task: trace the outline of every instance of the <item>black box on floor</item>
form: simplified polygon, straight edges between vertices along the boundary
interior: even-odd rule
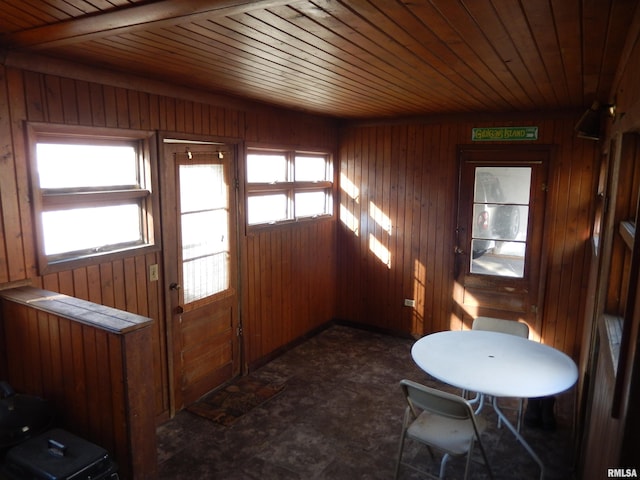
[[[7,480],[27,479],[32,480],[113,480],[118,479],[117,466],[105,449],[61,429],[54,429],[28,440],[10,449],[6,455],[2,473]]]

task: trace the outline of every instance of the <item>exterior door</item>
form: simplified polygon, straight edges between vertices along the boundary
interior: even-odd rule
[[[171,321],[170,339],[173,352],[174,408],[179,410],[240,373],[240,351],[237,282],[236,207],[233,151],[224,145],[201,143],[173,143],[165,139],[165,161],[163,197],[166,212],[175,207],[173,218],[164,224],[163,233],[168,308]]]
[[[540,326],[542,249],[547,175],[550,148],[529,147],[515,147],[465,148],[460,150],[460,159],[456,259],[455,312],[469,325],[477,315],[524,321],[529,325],[533,338],[539,337]]]

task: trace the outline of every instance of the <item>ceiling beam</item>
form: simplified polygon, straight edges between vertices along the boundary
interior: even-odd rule
[[[123,8],[103,13],[93,14],[10,34],[0,38],[0,44],[11,50],[27,49],[38,50],[79,43],[98,38],[146,29],[191,22],[204,18],[211,19],[288,4],[291,0],[162,0],[153,3]]]

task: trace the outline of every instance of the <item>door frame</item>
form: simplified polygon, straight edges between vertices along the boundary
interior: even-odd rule
[[[457,231],[460,227],[459,222],[461,207],[460,190],[461,186],[463,165],[465,161],[463,157],[470,152],[475,152],[484,156],[494,153],[498,156],[498,160],[479,161],[479,165],[483,163],[496,165],[503,163],[512,166],[526,166],[528,162],[524,160],[515,160],[511,162],[507,160],[500,161],[500,157],[505,157],[512,153],[519,154],[545,155],[544,162],[547,175],[542,178],[542,182],[545,194],[543,208],[536,212],[542,216],[540,223],[542,230],[539,257],[536,262],[538,270],[538,277],[532,285],[536,287],[537,309],[534,316],[533,324],[530,324],[531,338],[539,341],[542,335],[542,318],[544,313],[547,264],[548,260],[547,256],[549,241],[548,236],[543,233],[549,231],[549,217],[548,213],[552,207],[553,195],[549,195],[552,181],[554,177],[553,159],[555,155],[555,146],[547,144],[542,145],[524,144],[501,144],[479,145],[469,144],[471,145],[459,145],[457,149],[457,161],[458,188],[456,194],[455,225]],[[458,270],[461,268],[461,256],[466,257],[472,253],[461,252],[459,235],[456,230],[454,254],[455,283],[464,274]],[[453,311],[462,324],[469,315],[464,311],[464,307],[457,302],[460,291],[464,291],[464,284],[454,289],[453,306]],[[496,282],[508,288],[509,276]],[[530,223],[529,228],[534,228],[534,223]],[[531,263],[532,258],[526,259]]]
[[[243,303],[242,249],[241,234],[244,221],[244,212],[241,188],[242,182],[238,180],[241,172],[240,157],[244,151],[242,141],[236,138],[189,134],[163,131],[158,133],[159,190],[161,226],[169,221],[174,222],[177,217],[177,201],[175,184],[176,180],[175,165],[167,163],[165,143],[204,144],[220,144],[233,151],[234,161],[230,168],[230,195],[235,195],[236,213],[236,224],[229,227],[234,228],[236,260],[235,287],[237,294],[237,323],[241,333],[243,331],[242,307]],[[181,389],[176,369],[174,336],[172,300],[169,285],[175,274],[174,270],[178,260],[171,255],[167,245],[165,229],[161,227],[162,257],[162,264],[160,268],[160,280],[162,284],[162,309],[165,315],[168,387],[169,407],[169,415],[172,419],[178,411],[177,406],[181,404]],[[244,338],[240,333],[238,340],[239,356],[238,365],[234,372],[234,376],[244,373]],[[167,191],[173,195],[169,198]],[[169,186],[170,181],[173,185]]]

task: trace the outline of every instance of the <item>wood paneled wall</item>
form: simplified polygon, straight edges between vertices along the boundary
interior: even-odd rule
[[[0,330],[6,341],[0,377],[7,380],[19,392],[29,392],[47,399],[55,413],[54,426],[60,426],[105,448],[117,462],[121,478],[155,478],[157,474],[157,455],[155,437],[155,418],[148,406],[153,397],[153,383],[149,381],[148,367],[152,353],[152,329],[149,319],[72,298],[62,298],[56,293],[26,287],[21,289],[6,291],[0,298]]]
[[[162,271],[162,251],[43,276],[37,273],[32,217],[29,201],[29,174],[26,154],[24,121],[34,121],[60,124],[164,131],[179,137],[182,134],[226,141],[243,146],[245,142],[291,147],[314,147],[336,151],[337,127],[333,120],[269,108],[256,104],[254,108],[247,108],[248,103],[227,99],[217,106],[213,97],[141,80],[118,77],[111,73],[57,65],[52,60],[52,66],[44,68],[59,74],[42,72],[38,64],[32,69],[0,66],[0,288],[6,288],[27,281],[32,285],[153,318],[153,349],[155,368],[155,410],[160,420],[168,417],[170,411],[166,321],[164,310],[165,293]],[[335,294],[335,221],[297,225],[249,236],[241,235],[243,319],[247,345],[244,361],[249,365],[332,319]],[[160,264],[160,282],[149,282],[147,273],[151,264]],[[123,87],[129,84],[136,85],[136,89]]]
[[[564,113],[556,115],[490,123],[450,119],[367,125],[353,125],[342,130],[339,157],[341,184],[341,220],[338,226],[339,264],[338,317],[393,331],[410,333],[418,336],[435,331],[460,328],[460,319],[453,317],[454,258],[458,163],[456,156],[456,146],[470,143],[472,127],[513,125],[539,125],[539,139],[536,143],[556,146],[550,173],[545,232],[547,250],[539,253],[546,265],[541,337],[545,343],[557,347],[577,359],[579,355],[588,272],[588,251],[598,159],[597,142],[577,138],[573,129],[580,114]],[[403,306],[404,298],[416,299],[416,309]]]
[[[244,321],[246,354],[250,364],[262,359],[279,348],[325,324],[334,317],[335,307],[336,272],[335,221],[321,221],[304,227],[258,232],[249,235],[247,241],[247,258],[257,260],[247,271],[247,295],[244,312]]]
[[[636,284],[635,290],[627,292],[633,303],[633,314],[625,319],[625,327],[629,327],[629,337],[614,337],[608,333],[601,315],[604,308],[604,293],[617,270],[622,278],[622,263],[617,261],[604,241],[600,254],[592,256],[590,287],[587,294],[592,301],[587,311],[583,349],[586,353],[581,367],[587,371],[588,389],[583,409],[578,472],[585,480],[598,479],[606,476],[609,468],[637,468],[637,454],[640,441],[640,416],[637,406],[640,402],[640,294],[638,278],[630,278],[630,285]],[[634,18],[625,44],[609,101],[616,104],[616,118],[607,118],[607,133],[601,144],[609,153],[608,169],[611,187],[617,184],[617,190],[607,191],[607,199],[615,199],[620,194],[620,202],[615,211],[610,207],[605,217],[603,236],[612,235],[618,236],[618,224],[612,221],[608,226],[609,215],[619,220],[635,213],[638,197],[632,188],[634,175],[637,181],[638,136],[640,132],[640,48],[640,11]],[[625,166],[618,175],[614,166],[619,147]],[[617,365],[612,362],[611,348],[620,349],[620,359]],[[606,303],[609,308],[613,303],[610,297]],[[625,343],[625,338],[629,340],[624,349],[619,343]]]

